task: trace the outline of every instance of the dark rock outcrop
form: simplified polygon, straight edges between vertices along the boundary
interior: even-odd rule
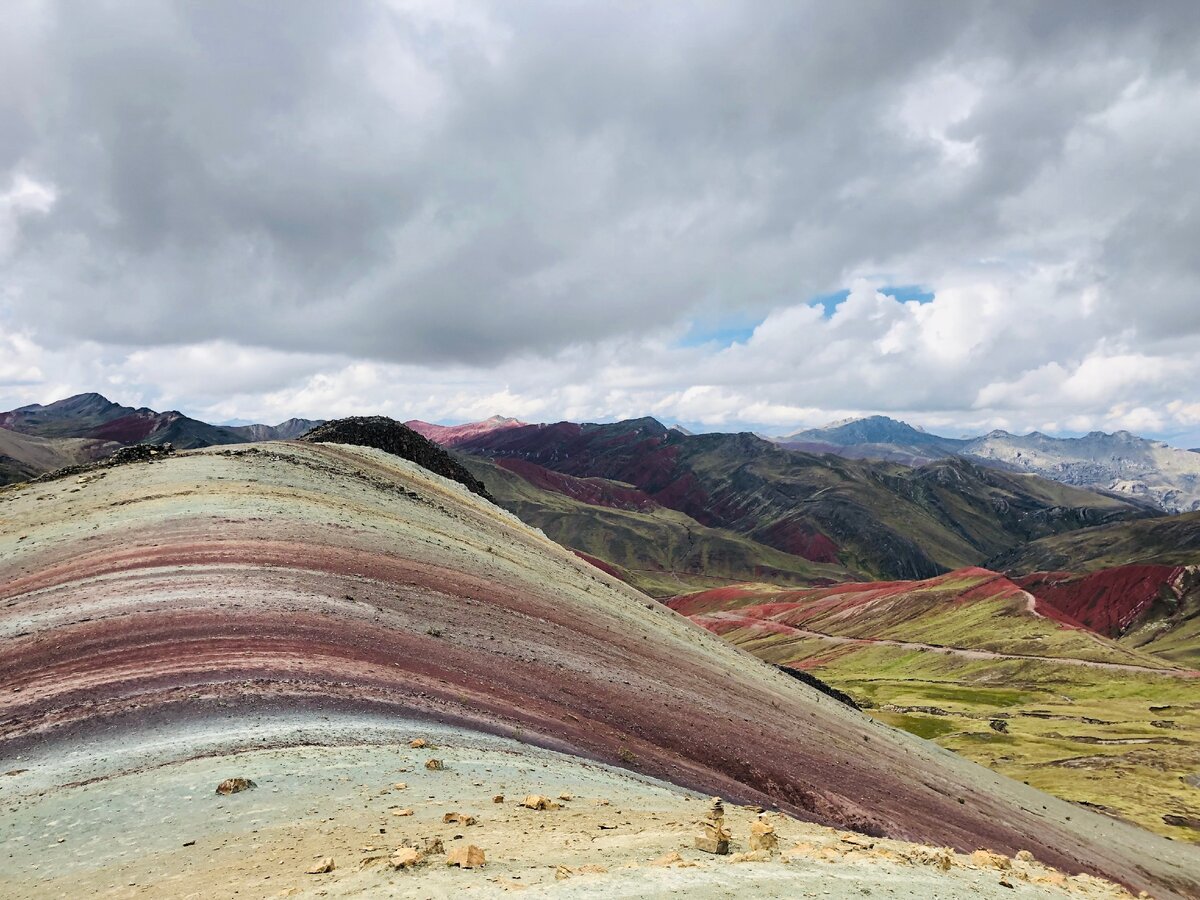
[[[792,668],[785,666],[774,666],[777,670],[817,690],[833,699],[859,711],[860,707],[850,695],[832,686],[808,672],[804,670]]]
[[[350,417],[327,422],[302,435],[298,440],[319,443],[336,443],[371,447],[404,458],[437,474],[462,484],[477,495],[494,502],[483,484],[441,447],[396,420],[382,416]]]

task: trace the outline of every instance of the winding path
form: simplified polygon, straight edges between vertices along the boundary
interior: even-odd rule
[[[1134,664],[1112,663],[1077,658],[1004,653],[986,650],[952,647],[882,638],[859,638],[828,634],[773,621],[769,623],[773,629],[787,629],[799,636],[815,638],[838,644],[883,645],[907,649],[928,651],[956,655],[975,660],[994,659],[1027,660],[1088,667],[1118,671],[1125,671],[1188,678],[1200,677],[1200,672],[1193,670],[1146,666]],[[713,620],[756,623],[761,621],[731,612],[717,612],[695,617],[702,625],[705,620]]]

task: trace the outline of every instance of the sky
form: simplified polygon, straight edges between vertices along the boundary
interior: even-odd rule
[[[454,423],[503,413],[530,421],[604,421],[648,415],[699,430],[758,430],[776,435],[850,416],[883,413],[951,436],[1000,428],[1061,434],[1123,429],[1200,447],[1200,6],[1198,2],[771,2],[544,2],[456,0],[64,3],[6,0],[0,61],[0,410],[93,390],[125,404],[178,409],[208,421],[324,418],[365,412]]]

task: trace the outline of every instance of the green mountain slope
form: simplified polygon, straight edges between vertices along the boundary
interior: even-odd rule
[[[1200,842],[1200,830],[1170,823],[1200,816],[1200,800],[1185,778],[1200,770],[1200,745],[1191,738],[1200,731],[1196,673],[1040,613],[1041,606],[1011,580],[985,569],[966,569],[925,581],[843,585],[797,591],[764,585],[742,585],[673,598],[668,605],[766,662],[809,672],[852,697],[873,716],[1049,792],[1177,838]]]
[[[703,525],[729,530],[781,551],[876,577],[921,578],[978,563],[1035,538],[1097,524],[1151,515],[1144,505],[1030,476],[985,468],[960,459],[942,460],[919,468],[789,451],[749,434],[682,435],[649,418],[607,425],[558,424],[520,427],[484,433],[456,445],[459,450],[488,458],[518,460],[578,478],[604,478],[632,485],[660,505],[685,513]]]
[[[537,487],[521,476],[494,463],[463,454],[458,458],[487,488],[496,502],[557,542],[605,563],[615,574],[653,596],[666,597],[684,591],[758,578],[784,584],[808,585],[849,579],[852,574],[838,565],[818,563],[770,547],[730,531],[707,527],[678,511],[651,504],[642,509],[621,509],[586,503],[559,492]],[[609,482],[614,493],[629,492],[629,486]]]

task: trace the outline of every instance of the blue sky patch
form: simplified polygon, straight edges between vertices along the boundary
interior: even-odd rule
[[[810,301],[809,305],[822,307],[823,311],[823,317],[827,319],[831,318],[837,306],[847,298],[850,291],[845,289],[840,291],[819,296]]]
[[[934,299],[934,293],[919,285],[904,285],[902,286],[891,286],[882,288],[880,292],[901,302],[914,301],[924,304],[930,302]]]
[[[693,322],[688,331],[679,342],[679,346],[690,347],[713,344],[723,349],[735,343],[747,341],[763,319],[746,316],[740,316],[705,322]]]

